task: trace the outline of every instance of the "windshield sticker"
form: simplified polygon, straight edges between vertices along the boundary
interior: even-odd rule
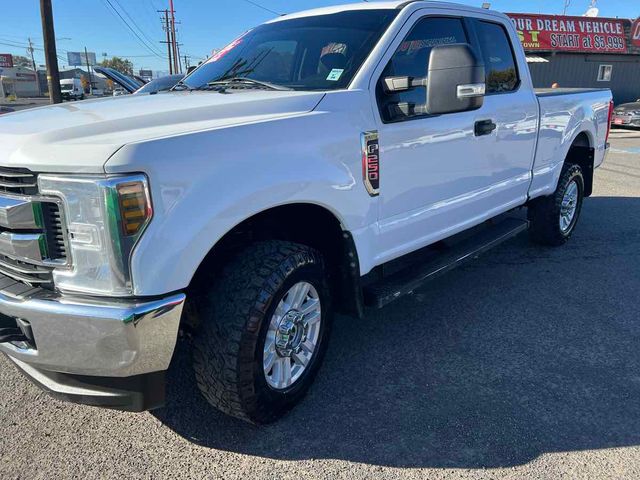
[[[217,62],[240,44],[241,44],[244,38],[248,32],[247,32],[220,50],[214,52],[213,54],[206,63]]]
[[[333,68],[327,77],[326,80],[331,81],[338,81],[343,73],[345,69],[341,69]]]

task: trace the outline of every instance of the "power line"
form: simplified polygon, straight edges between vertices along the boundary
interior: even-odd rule
[[[257,3],[252,0],[243,0],[246,2],[259,8],[276,15],[280,16],[284,15],[283,14],[270,9],[262,5]]]
[[[127,11],[118,0],[114,0],[116,3],[137,29],[145,38],[151,45],[155,45],[155,40],[152,39],[148,36],[146,34],[140,27]]]
[[[103,0],[111,9],[121,20],[125,25],[135,36],[144,47],[149,51],[159,58],[164,59],[166,58],[164,57],[151,48],[129,24],[126,20],[113,5],[110,0]]]

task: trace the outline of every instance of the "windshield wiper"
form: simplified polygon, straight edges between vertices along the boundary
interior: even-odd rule
[[[205,86],[198,88],[201,89],[209,89],[223,91],[228,88],[247,89],[256,88],[268,90],[289,91],[294,89],[280,85],[253,79],[246,77],[233,77],[231,78],[210,82]]]
[[[194,90],[186,84],[183,80],[180,80],[177,84],[172,87],[171,90],[173,91]]]

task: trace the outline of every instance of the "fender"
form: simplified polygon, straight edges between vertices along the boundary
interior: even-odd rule
[[[270,208],[293,203],[308,203],[318,205],[332,212],[346,231],[352,232],[357,253],[361,256],[370,250],[370,225],[377,221],[377,203],[366,191],[362,177],[361,132],[367,131],[366,119],[349,112],[363,112],[362,106],[352,104],[361,97],[366,102],[367,96],[348,95],[349,102],[331,101],[331,113],[322,109],[322,104],[313,112],[288,117],[157,139],[126,145],[106,165],[107,173],[130,172],[134,160],[137,169],[149,176],[154,210],[153,220],[134,251],[131,264],[136,296],[158,295],[186,288],[199,265],[219,239],[244,220]]]
[[[556,189],[564,162],[568,155],[571,148],[579,135],[585,134],[589,141],[589,147],[595,149],[594,166],[599,166],[605,154],[605,141],[608,118],[608,105],[604,105],[599,99],[599,92],[595,92],[576,105],[572,99],[578,98],[571,95],[539,98],[541,114],[539,134],[534,163],[532,183],[529,192],[529,199],[551,194]],[[564,102],[558,101],[564,98]]]

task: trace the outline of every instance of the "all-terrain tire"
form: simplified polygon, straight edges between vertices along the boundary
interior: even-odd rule
[[[566,243],[574,232],[581,212],[584,196],[584,179],[581,167],[575,164],[564,164],[557,187],[553,194],[535,199],[528,205],[528,218],[530,222],[530,239],[536,243],[549,246],[560,246]],[[577,187],[577,197],[575,207],[575,212],[571,221],[564,230],[561,226],[561,216],[563,201],[565,194],[573,182]]]
[[[198,309],[202,325],[194,340],[193,362],[197,385],[209,403],[226,414],[257,424],[268,423],[279,418],[292,408],[303,398],[313,381],[321,364],[328,342],[332,314],[330,292],[327,283],[322,255],[317,251],[304,245],[281,241],[266,241],[253,244],[241,252],[225,267],[208,294],[199,302]],[[321,318],[319,339],[312,357],[302,374],[290,387],[284,390],[272,388],[267,382],[263,368],[263,352],[267,330],[276,307],[292,286],[299,282],[309,282],[317,291],[321,307]]]

